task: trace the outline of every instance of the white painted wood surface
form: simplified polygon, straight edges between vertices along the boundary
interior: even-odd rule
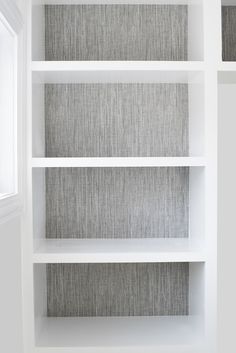
[[[27,310],[25,310],[25,326],[27,334],[25,338],[26,353],[68,353],[72,352],[83,353],[116,352],[131,353],[135,352],[182,353],[216,353],[216,299],[217,295],[216,266],[217,233],[216,190],[217,165],[216,161],[217,143],[217,72],[221,69],[222,75],[236,71],[235,63],[221,63],[221,41],[220,37],[221,25],[221,4],[219,0],[196,1],[197,6],[203,6],[203,13],[191,11],[191,31],[196,41],[191,40],[192,61],[186,62],[44,62],[42,25],[43,18],[42,11],[34,11],[44,3],[64,3],[64,1],[42,0],[33,0],[33,23],[31,23],[31,0],[28,6],[28,121],[27,136],[28,150],[27,215],[24,228],[28,241],[24,247],[26,275],[24,283],[26,289],[24,293]],[[42,189],[38,189],[39,196],[37,208],[32,202],[32,172],[48,167],[118,167],[151,166],[155,167],[168,166],[190,166],[193,171],[190,194],[190,241],[183,239],[154,242],[154,240],[131,241],[100,241],[60,240],[46,240],[40,230],[33,240],[33,207],[43,211],[37,216],[40,223],[44,222]],[[43,94],[41,89],[44,83],[114,82],[174,82],[187,83],[191,86],[190,127],[190,157],[136,158],[44,158],[43,143],[43,136],[36,136],[38,144],[32,155],[32,146],[35,146],[35,129],[32,135],[32,121],[36,116],[32,111],[32,101],[38,107],[35,128],[43,131]],[[191,310],[196,317],[141,318],[107,319],[50,319],[46,318],[45,299],[45,263],[50,262],[126,262],[141,261],[161,262],[185,261],[190,262],[190,292]],[[195,1],[161,0],[152,3],[187,3],[194,6]],[[204,32],[195,30],[201,20],[203,24]],[[31,35],[33,31],[33,57],[32,59]],[[85,1],[70,1],[66,3],[85,3]],[[202,61],[194,61],[197,56],[202,56]],[[93,347],[90,347],[92,336],[94,340]],[[36,293],[32,290],[34,280]],[[142,325],[136,326],[139,319]],[[36,271],[33,276],[33,265]],[[136,3],[132,1],[121,3]],[[125,335],[120,333],[125,329]],[[197,133],[198,128],[202,134]],[[200,92],[203,97],[199,98]]]
[[[35,249],[33,258],[35,263],[92,263],[135,262],[205,262],[205,256],[201,245],[187,238],[148,239],[106,240],[57,239],[41,239],[35,240]]]
[[[58,167],[186,167],[201,167],[205,166],[206,162],[204,157],[117,157],[115,158],[110,157],[106,158],[32,158],[32,167],[35,168]]]

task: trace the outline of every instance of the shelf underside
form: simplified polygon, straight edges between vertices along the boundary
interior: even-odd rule
[[[188,316],[172,316],[168,317],[148,317],[114,318],[46,318],[42,321],[42,330],[38,336],[36,342],[36,346],[61,347],[72,347],[85,348],[94,347],[95,350],[104,349],[121,348],[125,347],[134,348],[136,352],[141,347],[153,348],[156,353],[158,346],[170,347],[173,346],[173,352],[185,352],[191,353],[196,351],[192,347],[199,347],[203,342],[203,336],[200,327],[199,318]],[[203,352],[201,349],[195,352]]]

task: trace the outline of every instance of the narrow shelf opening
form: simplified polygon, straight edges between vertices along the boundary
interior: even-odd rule
[[[171,157],[204,156],[204,78],[202,72],[188,72],[183,73],[171,72],[140,72],[110,71],[76,73],[73,83],[68,76],[65,84],[60,72],[55,73],[56,77],[43,77],[35,73],[33,77],[33,156],[50,158],[75,157],[93,158],[98,157]]]
[[[94,3],[87,1],[75,1],[71,4],[47,0],[33,2],[32,13],[32,54],[33,60],[59,61],[112,61],[116,60],[121,61],[125,60],[134,61],[138,60],[151,61],[174,61],[203,60],[203,20],[202,1],[195,1],[193,5],[192,1],[173,1],[169,4],[157,1],[149,3],[137,3],[137,1],[125,1],[121,4],[114,2],[103,1]]]
[[[160,168],[38,168],[33,170],[34,231],[35,240],[46,238],[51,239],[126,239],[149,238],[188,238],[201,240],[204,236],[204,168],[198,167],[164,167]]]
[[[117,346],[133,346],[140,345],[153,346],[174,344],[193,345],[197,343],[197,339],[203,334],[204,320],[204,264],[180,263],[138,263],[107,264],[39,264],[34,266],[35,286],[35,312],[36,346],[94,346],[98,347]],[[143,328],[147,334],[143,335],[138,334]]]

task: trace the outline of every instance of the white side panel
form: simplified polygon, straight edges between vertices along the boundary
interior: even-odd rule
[[[204,244],[205,234],[205,202],[204,204],[205,198],[205,173],[204,168],[190,168],[189,187],[189,236],[192,241],[196,244]]]
[[[204,140],[205,136],[204,125],[205,114],[204,113],[204,82],[199,80],[195,83],[189,83],[188,88],[189,112],[189,156],[204,156],[204,144],[205,146]]]
[[[45,60],[45,25],[44,6],[33,6],[32,9],[32,59],[35,60]]]
[[[219,192],[218,215],[218,239],[219,245],[218,249],[219,265],[218,275],[219,281],[218,288],[219,298],[218,303],[219,313],[218,317],[219,353],[230,352],[235,345],[235,329],[234,320],[236,313],[236,307],[234,304],[236,296],[235,268],[236,264],[235,253],[235,208],[236,190],[235,186],[236,176],[235,158],[236,144],[235,134],[236,128],[235,112],[236,104],[236,84],[229,85],[219,85],[218,93],[219,101],[219,117],[218,119],[220,132],[219,137],[218,171],[219,179],[218,188]]]
[[[32,119],[33,119],[32,123],[33,147],[32,145],[33,151],[33,156],[41,157],[45,156],[45,133],[44,102],[44,84],[36,84],[32,85]]]
[[[45,238],[46,211],[45,194],[45,169],[35,169],[33,172],[33,228],[34,238],[38,239],[41,238]]]
[[[44,320],[47,315],[47,303],[46,272],[46,265],[42,265],[40,266],[35,266],[34,269],[34,300],[35,322],[35,333],[36,339],[41,332],[44,328],[43,326]]]
[[[204,60],[203,43],[204,34],[203,31],[203,8],[202,3],[197,0],[191,0],[189,1],[188,12],[188,60],[196,60],[201,61],[199,60]]]

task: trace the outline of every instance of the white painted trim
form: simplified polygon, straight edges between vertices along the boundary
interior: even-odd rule
[[[0,223],[4,222],[22,213],[23,198],[22,191],[22,175],[23,165],[19,165],[22,160],[22,148],[21,144],[23,139],[21,135],[22,133],[22,125],[23,115],[22,111],[23,103],[20,101],[23,99],[22,95],[22,72],[21,72],[23,65],[23,48],[20,47],[20,32],[23,26],[23,19],[19,10],[15,3],[11,0],[0,0],[0,19],[6,27],[15,38],[15,46],[16,58],[14,66],[15,73],[14,74],[15,85],[14,98],[14,135],[15,163],[14,161],[15,169],[15,192],[0,198]]]
[[[20,12],[18,8],[13,1],[5,0],[0,0],[0,11],[15,33],[18,34],[21,29],[23,25],[23,20]]]
[[[21,214],[23,209],[22,207],[22,203],[20,197],[17,195],[11,195],[13,196],[8,195],[7,197],[0,199],[0,224],[7,222],[8,220],[17,216]]]

